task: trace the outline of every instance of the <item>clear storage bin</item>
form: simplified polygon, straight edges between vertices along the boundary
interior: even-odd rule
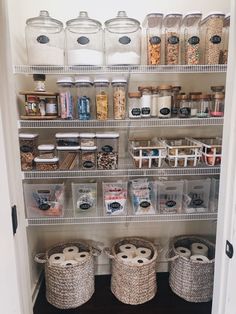
[[[165,64],[168,65],[177,65],[179,64],[180,44],[180,25],[182,18],[182,14],[178,14],[172,13],[174,14],[169,14],[165,16],[163,24],[164,24],[164,28],[165,48]]]
[[[158,206],[158,210],[160,214],[170,214],[174,213],[174,214],[183,212],[182,211],[182,207],[183,191],[184,183],[183,179],[178,181],[157,181],[157,194]]]
[[[113,92],[113,109],[114,119],[120,120],[125,119],[126,115],[126,105],[127,101],[126,99],[127,81],[124,79],[114,79],[116,80],[112,80]]]
[[[163,14],[159,13],[152,13],[147,15],[144,21],[143,25],[146,31],[147,59],[147,64],[150,65],[157,65],[161,64],[162,45],[161,42],[162,30]]]
[[[42,9],[38,17],[30,18],[26,20],[26,24],[25,33],[27,50],[28,58],[28,64],[33,65],[64,65],[64,34],[63,23],[55,19],[50,17],[48,11]]]
[[[185,180],[184,193],[184,202],[183,200],[184,209],[186,213],[203,212],[208,212],[209,210],[209,201],[210,191],[211,179],[207,178],[208,179],[200,180]]]
[[[96,95],[95,94],[96,110],[96,118],[99,120],[106,120],[108,119],[109,107],[109,80],[104,78],[102,79],[95,79],[94,82],[95,91]]]
[[[59,158],[57,157],[49,158],[49,159],[37,157],[34,159],[35,165],[35,167],[37,171],[51,171],[58,170],[59,168]]]
[[[94,133],[80,133],[80,143],[81,147],[87,147],[96,146],[96,134]]]
[[[182,62],[183,64],[192,65],[196,65],[200,63],[200,23],[202,15],[201,13],[191,13],[186,15],[183,19],[181,27],[182,36],[183,40],[182,57]]]
[[[54,158],[55,156],[55,146],[51,144],[41,144],[43,145],[39,145],[38,148],[39,157],[42,158],[51,159],[49,158]]]
[[[140,64],[141,56],[141,30],[139,21],[128,17],[125,11],[119,11],[116,18],[110,19],[105,22],[105,42],[106,64],[109,65],[136,65]]]
[[[140,104],[141,93],[139,92],[129,92],[128,95],[128,100],[129,114],[129,118],[134,119],[141,118],[141,102]]]
[[[74,82],[72,78],[70,77],[64,77],[57,80],[57,84],[59,88],[59,93],[60,107],[59,105],[60,111],[60,115],[61,119],[73,119],[74,113],[74,107],[73,98],[71,90],[73,86]]]
[[[72,191],[73,203],[75,217],[76,216],[86,215],[91,216],[96,215],[97,209],[97,183],[82,183],[78,184],[76,183],[72,183]]]
[[[22,171],[29,171],[33,169],[34,163],[34,159],[37,155],[38,138],[38,134],[26,133],[20,133],[19,136],[20,153],[21,163],[21,167]]]
[[[118,162],[119,142],[119,133],[96,133],[97,145],[97,167],[98,169],[109,170],[113,170],[118,168]]]
[[[63,147],[57,146],[57,155],[59,159],[59,169],[62,170],[78,170],[79,168],[79,160],[80,150],[80,146],[67,147],[65,146]]]
[[[74,133],[56,133],[55,135],[57,146],[68,147],[79,146],[79,142],[80,134],[76,132],[72,132]]]
[[[213,166],[221,164],[222,148],[222,139],[220,138],[205,138],[199,139],[195,139],[195,141],[202,145],[202,159],[205,164],[209,166]]]
[[[229,38],[230,20],[230,15],[227,15],[224,20],[223,27],[223,35],[222,33],[223,42],[222,49],[220,53],[220,63],[223,64],[227,64],[228,58],[228,52]]]
[[[101,23],[99,21],[89,18],[89,17],[86,11],[80,11],[79,15],[77,18],[70,20],[66,22],[66,28],[65,32],[66,36],[66,47],[67,59],[68,65],[103,65],[103,59],[104,35]]]
[[[81,169],[84,170],[92,170],[96,169],[96,158],[97,146],[92,146],[88,147],[81,147]]]
[[[215,178],[212,178],[211,182],[210,197],[210,205],[209,207],[211,212],[217,212],[218,210],[219,191],[219,186],[220,180]]]
[[[104,214],[107,215],[126,215],[127,213],[127,182],[106,182],[108,183],[103,182],[103,188]]]
[[[23,187],[24,189],[24,195],[27,218],[32,218],[63,217],[64,211],[64,184],[30,184],[24,183]]]
[[[75,78],[75,84],[77,91],[77,118],[81,120],[90,120],[92,115],[92,108],[93,90],[92,85],[93,87],[93,83],[89,77],[86,77],[82,78]]]

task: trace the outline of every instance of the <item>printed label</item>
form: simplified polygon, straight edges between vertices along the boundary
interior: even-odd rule
[[[178,37],[173,35],[174,36],[169,37],[168,39],[168,43],[171,44],[178,44],[179,42],[179,38]]]
[[[109,145],[106,145],[102,147],[102,151],[105,152],[112,152],[113,151],[113,147]]]
[[[50,205],[48,203],[44,203],[39,205],[39,209],[45,211],[50,209]]]
[[[87,210],[92,206],[88,203],[82,203],[84,204],[80,204],[80,206],[79,206],[81,210]]]
[[[140,203],[140,207],[145,208],[149,207],[151,205],[150,202],[146,201],[144,201]]]
[[[221,37],[217,35],[213,35],[215,36],[212,36],[210,40],[213,44],[217,44],[221,43]]]
[[[170,200],[166,202],[165,205],[170,208],[176,206],[176,202],[172,200]]]
[[[109,206],[109,207],[113,213],[114,212],[117,211],[121,209],[121,204],[117,202],[112,202],[114,203],[110,203]]]
[[[84,45],[88,44],[90,40],[89,39],[88,37],[82,36],[78,38],[77,41],[79,44]]]
[[[83,167],[86,168],[93,168],[94,167],[94,163],[91,161],[86,161],[83,163]]]
[[[126,36],[121,37],[119,38],[119,42],[124,45],[126,45],[130,43],[131,41],[130,37]]]
[[[170,109],[168,108],[162,108],[161,110],[160,108],[160,113],[163,115],[168,115],[170,113]]]
[[[141,115],[141,111],[140,108],[134,108],[131,110],[131,114],[134,116],[140,116]]]
[[[149,107],[146,107],[142,108],[141,113],[142,111],[142,115],[150,115],[150,108]]]
[[[33,147],[27,146],[28,145],[23,145],[20,147],[20,151],[24,153],[33,152]]]
[[[194,45],[199,44],[200,40],[201,39],[197,36],[192,36],[192,37],[188,39],[188,43],[192,45]]]
[[[196,199],[192,200],[193,205],[197,206],[201,206],[203,204],[203,200],[199,199]]]
[[[41,35],[37,37],[37,41],[41,44],[46,44],[50,41],[48,37],[44,35]]]
[[[155,44],[160,44],[161,42],[161,38],[157,36],[152,36],[149,40],[150,44],[157,45]]]
[[[191,109],[187,107],[184,107],[179,109],[180,114],[185,116],[189,116],[191,112]]]

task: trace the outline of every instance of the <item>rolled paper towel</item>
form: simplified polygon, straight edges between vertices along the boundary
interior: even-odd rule
[[[74,256],[74,260],[78,262],[81,262],[85,260],[90,256],[89,252],[84,251],[84,252],[75,253]]]
[[[149,259],[151,258],[152,252],[150,249],[142,247],[140,247],[136,249],[136,256],[139,257],[143,257]]]
[[[65,254],[65,259],[68,260],[72,260],[74,259],[74,255],[79,252],[79,250],[77,246],[69,246],[63,249],[63,253]]]
[[[191,246],[191,251],[192,255],[202,255],[207,257],[208,255],[208,247],[202,243],[192,243]]]
[[[177,247],[176,250],[178,255],[188,258],[190,258],[191,254],[191,252],[188,248],[182,247]]]
[[[133,260],[133,256],[132,253],[126,252],[119,252],[121,253],[117,253],[116,255],[118,259],[123,261],[130,262]]]
[[[190,257],[190,261],[191,260],[199,262],[209,262],[209,260],[206,256],[202,255],[193,255]]]
[[[121,245],[119,248],[119,250],[122,252],[124,252],[129,253],[127,252],[134,254],[136,253],[136,246],[132,244],[128,243],[127,244]]]
[[[78,262],[74,260],[65,260],[67,261],[63,261],[60,265],[61,266],[66,266],[66,267],[78,265]]]
[[[49,258],[49,265],[58,265],[65,261],[65,255],[61,253],[55,253],[57,254],[52,254]]]
[[[136,256],[138,257],[133,258],[132,260],[132,264],[135,265],[141,265],[139,266],[147,264],[149,261],[147,258]]]

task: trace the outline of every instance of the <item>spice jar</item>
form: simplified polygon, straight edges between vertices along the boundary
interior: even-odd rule
[[[200,109],[200,94],[196,93],[195,94],[194,92],[189,94],[190,100],[191,113],[191,117],[195,117]]]
[[[129,118],[141,118],[141,106],[140,102],[141,94],[140,92],[129,92],[128,95],[129,98],[128,99],[129,114]]]
[[[210,114],[211,99],[210,95],[206,94],[201,94],[199,98],[200,98],[200,102],[197,113],[197,117],[200,118],[208,118]]]
[[[126,97],[127,81],[124,79],[114,79],[116,80],[112,80],[113,92],[113,109],[114,119],[119,119],[117,120],[125,119],[126,115]]]
[[[57,153],[59,160],[59,169],[62,170],[75,170],[79,169],[79,158],[80,146],[66,147],[67,146],[61,147],[62,146],[57,146]]]
[[[181,86],[172,86],[172,97],[171,112],[171,116],[173,117],[177,117],[179,108],[179,102],[177,98],[178,94],[179,95],[181,88]]]
[[[89,147],[81,147],[81,166],[82,170],[89,170],[96,169],[96,155],[97,147],[95,146],[91,146]]]
[[[59,158],[57,157],[52,158],[48,159],[37,157],[34,160],[37,172],[38,171],[49,171],[58,170],[59,166]]]
[[[165,64],[168,65],[175,65],[179,64],[179,60],[180,34],[180,25],[182,18],[182,14],[176,14],[172,13],[174,14],[169,14],[165,16],[164,21],[164,28],[165,48]]]
[[[93,83],[90,79],[89,77],[84,77],[82,78],[75,78],[75,84],[77,91],[77,118],[81,120],[87,120],[91,119],[92,100],[93,98],[93,88],[92,90]]]
[[[96,146],[96,134],[94,133],[80,133],[80,143],[81,147],[87,147]]]
[[[159,91],[159,87],[153,87],[152,89],[152,93],[151,110],[151,116],[153,117],[157,117],[158,113],[158,105]]]
[[[35,83],[35,88],[33,89],[37,92],[45,92],[45,82],[46,76],[43,74],[33,74],[33,79]]]
[[[73,79],[70,77],[64,77],[62,78],[57,80],[57,84],[59,87],[60,110],[60,112],[61,119],[73,119],[74,111],[73,97],[72,96],[71,90],[73,86]]]
[[[179,101],[179,107],[180,105],[179,112],[179,118],[190,118],[191,116],[191,109],[189,99],[187,95],[181,95],[177,96],[177,97]]]
[[[107,79],[96,79],[95,81],[94,79],[94,84],[96,96],[95,95],[96,107],[96,118],[99,120],[107,120],[108,118],[108,111],[109,91],[109,80]]]
[[[21,167],[22,171],[32,170],[33,168],[34,163],[34,159],[37,155],[37,152],[38,134],[24,133],[20,133],[19,135],[20,153],[21,163]]]
[[[157,114],[158,118],[170,118],[171,116],[171,89],[172,89],[171,85],[167,85],[163,84],[159,86],[159,90],[158,107]]]
[[[227,15],[224,20],[223,27],[223,31],[222,35],[223,41],[222,49],[220,53],[220,63],[223,64],[227,64],[228,57],[228,53],[229,37],[230,19],[230,15]]]
[[[75,133],[56,133],[55,135],[56,141],[58,146],[67,146],[71,147],[75,146],[79,146],[79,137],[80,137],[79,133],[73,132]]]
[[[97,167],[98,169],[111,170],[117,169],[118,165],[118,159],[119,139],[119,133],[96,133],[97,143]]]
[[[55,155],[55,146],[51,144],[43,144],[38,146],[39,157],[41,158],[48,159],[53,158]]]
[[[57,98],[55,97],[51,97],[53,98],[47,98],[45,99],[46,103],[45,110],[47,116],[57,116],[58,114],[58,109]]]
[[[163,14],[159,13],[152,13],[147,15],[144,21],[143,26],[145,27],[146,31],[147,53],[147,64],[150,65],[157,65],[161,64],[161,36],[162,28]]]
[[[39,97],[32,95],[26,95],[25,109],[26,115],[31,116],[36,116],[40,115],[40,110],[39,105],[40,101]]]
[[[217,92],[214,96],[213,99],[212,110],[211,108],[210,115],[213,117],[223,117],[224,115],[224,101],[225,97],[224,93]]]
[[[141,102],[140,100],[141,106],[141,117],[150,117],[151,113],[152,97],[152,87],[150,86],[139,86],[138,89],[141,93]]]

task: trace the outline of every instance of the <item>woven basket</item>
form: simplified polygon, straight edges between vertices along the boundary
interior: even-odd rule
[[[144,303],[152,299],[155,295],[157,290],[156,275],[157,250],[154,245],[150,242],[146,240],[138,238],[125,238],[115,243],[111,249],[105,247],[104,251],[112,261],[112,267],[111,290],[118,300],[126,304],[136,305]],[[130,243],[138,247],[144,247],[152,250],[152,254],[151,258],[147,264],[139,265],[132,265],[122,260],[118,259],[116,255],[119,251],[119,245]]]
[[[215,248],[214,244],[203,238],[196,236],[181,236],[173,239],[171,246],[171,257],[169,260],[171,261],[170,270],[169,283],[171,288],[173,292],[179,296],[187,301],[192,302],[207,302],[211,300],[213,292],[213,288],[215,253]],[[199,242],[204,244],[209,248],[208,254],[209,262],[204,262],[194,261],[182,256],[178,255],[176,248],[180,246],[190,249],[191,244],[195,242]]]
[[[65,243],[58,244],[47,250],[46,253],[36,254],[35,259],[38,263],[45,264],[46,297],[48,302],[59,309],[69,309],[78,307],[88,301],[92,296],[94,292],[94,256],[98,256],[101,252],[99,250],[92,247],[84,242],[73,241]],[[87,259],[77,263],[79,264],[63,267],[65,266],[49,265],[49,257],[53,254],[58,253],[62,253],[63,249],[68,246],[77,246],[81,252],[81,250],[86,251],[90,253]]]

